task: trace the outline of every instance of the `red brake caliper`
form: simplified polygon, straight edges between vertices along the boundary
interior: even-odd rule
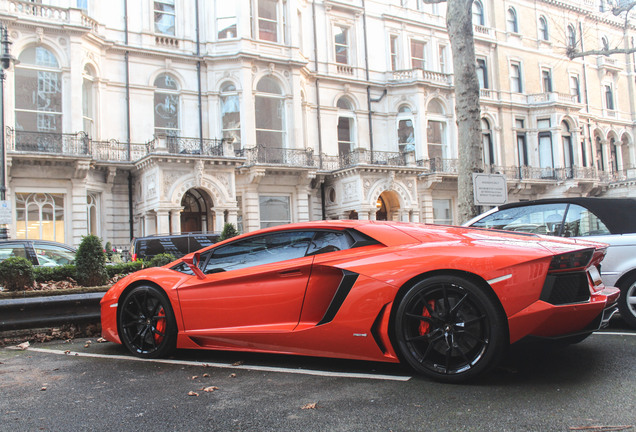
[[[419,330],[420,335],[423,335],[428,333],[430,328],[430,324],[429,323],[425,321],[421,321],[420,323]],[[431,317],[429,311],[425,306],[423,309],[422,316],[427,317]],[[431,310],[434,310],[435,302],[434,300],[430,300],[429,299],[428,304]]]
[[[156,329],[158,333],[164,334],[166,326],[165,312],[163,308],[162,307],[158,314],[159,318],[160,317],[157,321],[156,325]],[[159,334],[155,333],[154,337],[155,341],[155,343],[160,344],[163,339],[163,336]]]

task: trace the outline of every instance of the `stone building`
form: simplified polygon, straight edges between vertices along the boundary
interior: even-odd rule
[[[289,222],[336,218],[383,219],[433,223],[462,223],[455,217],[458,153],[451,52],[443,3],[429,5],[417,0],[113,0],[0,0],[0,20],[7,26],[16,62],[6,73],[4,100],[8,198],[15,214],[9,237],[45,238],[76,245],[89,232],[117,245],[126,245],[132,236],[197,231],[219,231],[225,222],[236,223],[243,232]],[[587,50],[633,46],[632,27],[625,34],[621,17],[612,16],[608,0],[474,0],[473,19],[481,104],[485,171],[506,175],[509,201],[558,196],[635,196],[634,100],[634,56],[624,54],[567,59],[567,47]]]

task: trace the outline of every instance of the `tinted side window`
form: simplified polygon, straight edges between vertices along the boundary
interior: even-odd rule
[[[593,213],[587,209],[577,205],[572,204],[569,208],[563,235],[567,237],[601,235],[606,235],[611,234],[609,230],[601,220]]]
[[[505,209],[491,214],[474,223],[473,226],[486,228],[535,233],[553,235],[557,235],[564,217],[567,204],[542,204],[539,205]]]
[[[239,241],[214,249],[212,254],[204,265],[203,272],[207,274],[244,268],[299,258],[305,255],[314,233],[301,231],[290,231],[286,232],[278,232],[246,239]]]
[[[63,247],[54,245],[42,244],[35,242],[34,247],[40,266],[47,266],[64,265],[73,263],[75,258],[75,253],[71,250],[67,249]]]
[[[354,242],[352,237],[347,233],[343,231],[332,232],[330,231],[318,231],[316,234],[307,251],[307,255],[313,255],[348,249],[351,247]]]
[[[4,244],[0,245],[0,261],[4,260],[11,257],[20,257],[31,260],[27,256],[24,244],[12,244]]]

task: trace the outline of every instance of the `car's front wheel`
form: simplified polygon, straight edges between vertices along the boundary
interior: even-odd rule
[[[166,356],[176,348],[177,328],[173,311],[169,301],[164,292],[153,286],[136,286],[126,293],[119,305],[118,320],[118,327],[121,341],[132,354],[144,358],[154,358]]]
[[[619,311],[621,316],[631,328],[636,328],[636,275],[633,275],[620,283],[619,286],[621,293],[618,301]]]
[[[505,317],[491,298],[481,287],[466,279],[454,276],[434,276],[421,281],[410,288],[398,304],[393,319],[394,338],[400,358],[417,371],[436,380],[447,382],[460,382],[474,377],[494,367],[499,361],[507,345]]]

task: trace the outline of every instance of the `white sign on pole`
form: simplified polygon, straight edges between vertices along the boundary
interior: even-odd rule
[[[12,215],[10,201],[6,200],[2,200],[1,202],[0,200],[0,225],[10,225],[12,222]]]
[[[482,205],[495,206],[504,204],[508,201],[507,192],[507,186],[506,177],[502,174],[493,174],[473,173],[474,199],[476,205]]]

